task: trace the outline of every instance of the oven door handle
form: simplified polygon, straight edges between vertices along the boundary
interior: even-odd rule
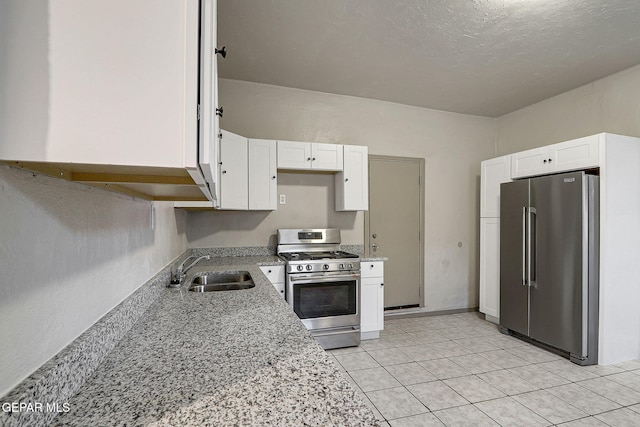
[[[349,274],[340,273],[333,275],[330,273],[315,276],[309,275],[290,275],[288,279],[292,282],[303,281],[312,282],[316,282],[335,281],[338,279],[347,279],[351,280],[360,278],[360,274],[356,272]]]
[[[312,336],[321,336],[319,337],[326,336],[341,335],[347,332],[355,332],[360,331],[360,325],[349,326],[339,327],[327,329],[317,329],[312,331]]]

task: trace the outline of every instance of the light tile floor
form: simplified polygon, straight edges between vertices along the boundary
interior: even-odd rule
[[[403,319],[385,318],[385,329],[378,340],[363,341],[360,347],[331,350],[330,354],[371,408],[384,426],[400,427],[419,426],[640,426],[640,360],[612,366],[578,366],[559,356],[512,337],[499,333],[495,324],[485,321],[478,312]]]

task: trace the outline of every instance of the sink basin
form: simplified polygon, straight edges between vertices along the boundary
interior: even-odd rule
[[[189,286],[189,291],[196,292],[207,292],[233,290],[248,289],[254,287],[255,284],[250,274],[246,271],[239,271],[237,272],[218,272],[199,275],[194,278],[190,287]]]

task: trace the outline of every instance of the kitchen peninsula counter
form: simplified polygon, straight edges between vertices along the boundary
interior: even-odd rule
[[[80,426],[92,425],[199,426],[314,425],[323,426],[378,425],[374,415],[259,269],[259,265],[282,264],[281,260],[274,256],[219,257],[199,263],[189,273],[181,289],[163,289],[155,302],[109,354],[69,402],[70,411],[56,417],[53,424]],[[193,276],[201,272],[248,270],[257,286],[248,290],[196,293],[186,290]]]

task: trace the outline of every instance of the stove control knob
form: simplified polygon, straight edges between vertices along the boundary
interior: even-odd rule
[[[310,265],[306,265],[306,269],[309,271],[312,270],[313,266],[309,264]]]
[[[353,269],[353,264],[351,263],[349,263],[348,267],[350,268],[348,269]]]
[[[298,271],[302,271],[304,267],[302,266],[304,265],[298,265],[297,268]]]
[[[345,265],[344,264],[340,264],[339,267],[340,269],[344,269]]]
[[[329,265],[328,264],[324,264],[323,267],[324,270],[328,270],[329,269]]]

